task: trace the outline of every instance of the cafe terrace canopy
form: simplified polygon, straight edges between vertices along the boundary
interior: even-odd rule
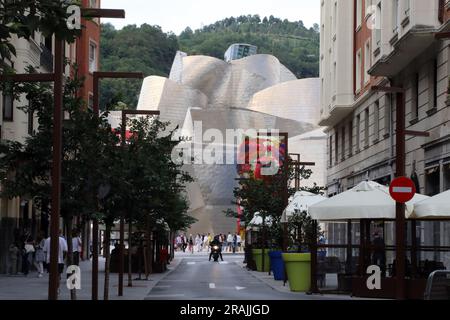
[[[387,187],[372,181],[363,181],[355,187],[333,197],[311,206],[308,211],[310,215],[314,220],[331,221],[336,220],[369,219],[387,219],[391,220],[395,219],[395,211],[396,203],[391,197]],[[419,194],[416,194],[413,199],[406,203],[406,215],[412,213],[414,204],[430,197]]]
[[[407,218],[414,219],[435,219],[437,220],[450,219],[450,190],[449,190],[419,202],[414,205],[414,209],[412,213]]]
[[[294,195],[288,206],[284,209],[281,221],[286,222],[289,217],[293,216],[296,211],[300,212],[304,211],[308,212],[309,207],[322,201],[326,200],[327,198],[321,195],[314,194],[306,191],[297,191]]]

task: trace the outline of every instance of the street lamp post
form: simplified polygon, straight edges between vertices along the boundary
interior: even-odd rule
[[[100,79],[107,78],[121,79],[125,78],[132,79],[141,79],[144,77],[143,73],[137,72],[94,72],[93,77],[93,102],[94,100],[93,110],[95,115],[99,115],[99,85]],[[97,301],[98,297],[98,230],[98,220],[94,218],[93,223],[93,248],[97,248],[93,251],[93,263],[92,282],[92,299]],[[118,291],[118,295],[121,296],[123,295],[123,250],[120,249],[119,281]],[[120,223],[121,233],[121,237],[123,233],[123,221],[121,218],[121,225]],[[120,238],[121,248],[123,245],[123,237]],[[131,286],[131,283],[128,284]]]

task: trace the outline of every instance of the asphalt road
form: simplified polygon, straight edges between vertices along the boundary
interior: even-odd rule
[[[295,294],[285,293],[276,290],[250,274],[247,270],[234,262],[242,262],[243,256],[224,255],[224,262],[218,262],[209,261],[207,256],[194,256],[190,257],[184,257],[176,269],[161,280],[154,286],[145,299],[148,300],[285,300],[324,299],[324,296],[308,296]]]

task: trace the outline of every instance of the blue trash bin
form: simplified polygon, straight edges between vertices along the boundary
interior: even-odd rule
[[[271,269],[275,280],[285,280],[285,265],[282,256],[282,251],[270,251],[269,253]]]

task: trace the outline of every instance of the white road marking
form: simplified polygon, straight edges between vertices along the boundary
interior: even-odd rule
[[[178,297],[185,296],[185,294],[158,294],[154,295],[149,295],[146,297],[150,298],[165,297],[163,298],[172,297]]]
[[[197,262],[187,262],[188,265],[193,265]]]
[[[153,288],[169,288],[172,286],[168,285],[158,285]]]
[[[209,288],[211,289],[215,289],[216,288],[215,283],[209,283]]]
[[[235,286],[236,290],[240,291],[241,290],[246,289],[247,288],[243,287],[236,286],[236,288]]]
[[[159,281],[164,282],[169,282],[167,281],[173,282],[171,281],[178,282],[187,282],[188,280],[172,279],[163,279]]]
[[[228,264],[228,261],[220,261],[219,264]]]
[[[398,193],[412,193],[412,188],[410,187],[393,187],[393,192]]]

